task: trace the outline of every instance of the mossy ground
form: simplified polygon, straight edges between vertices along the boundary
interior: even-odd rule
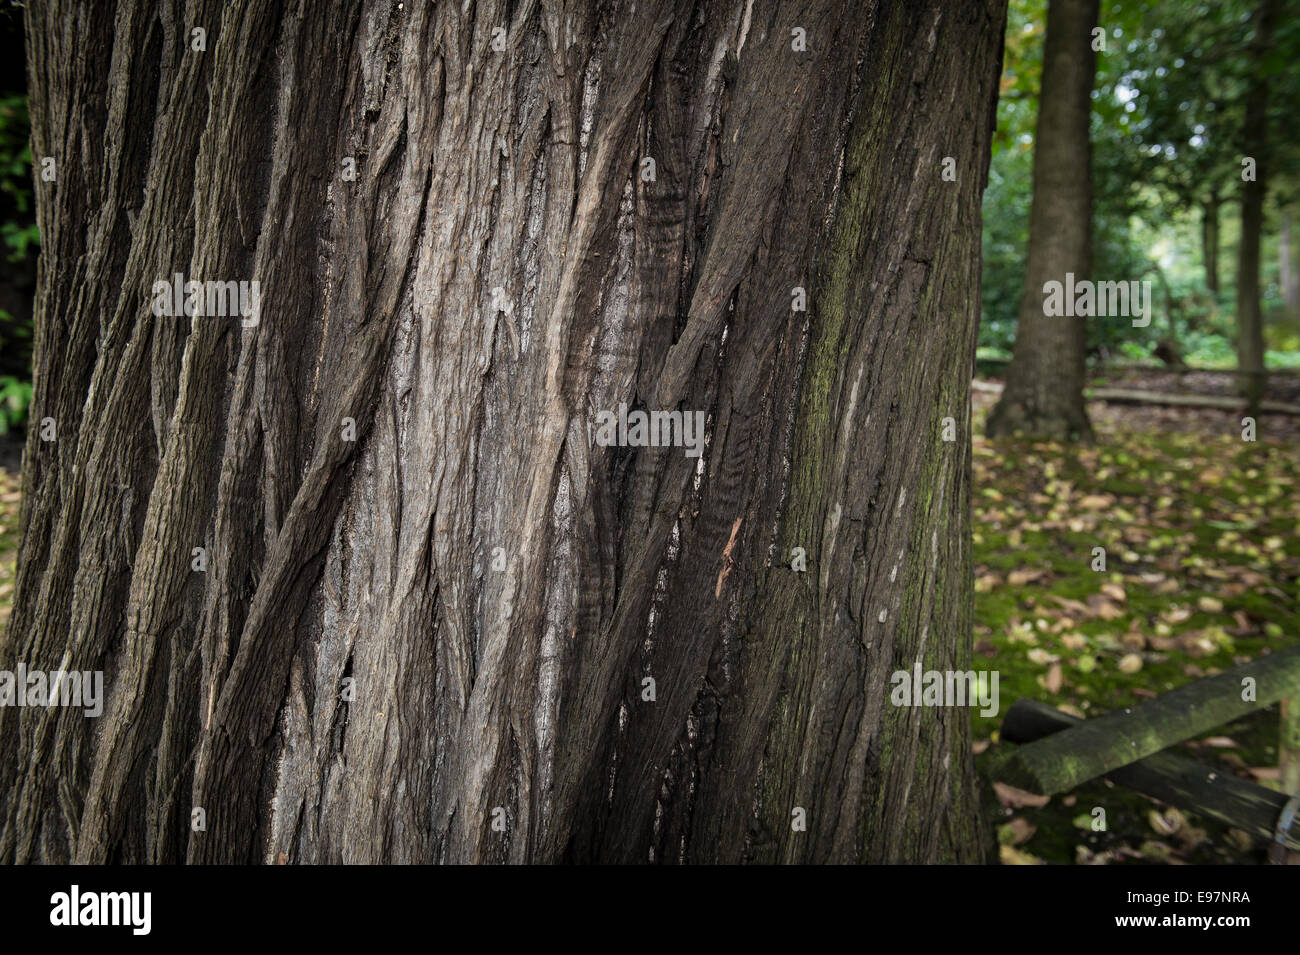
[[[1300,449],[1290,435],[1271,441],[1264,426],[1255,442],[1246,441],[1229,416],[1204,416],[1201,427],[1170,429],[1131,428],[1122,414],[1094,414],[1097,442],[1086,447],[982,438],[982,419],[991,401],[977,400],[974,444],[973,525],[975,561],[975,667],[1000,672],[1000,716],[973,716],[981,770],[998,746],[999,718],[1016,699],[1030,697],[1085,717],[1135,703],[1300,639]],[[1262,859],[1262,843],[1186,812],[1180,813],[1102,780],[1039,807],[997,806],[994,811],[1006,861],[1089,862],[1253,862]],[[1273,706],[1179,748],[1263,785],[1276,785],[1278,714]],[[1090,815],[1096,806],[1106,809],[1106,832],[1093,832]],[[1105,570],[1099,567],[1097,548],[1105,548]]]

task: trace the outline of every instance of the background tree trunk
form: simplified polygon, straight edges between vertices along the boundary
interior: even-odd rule
[[[1216,191],[1202,205],[1202,247],[1206,289],[1216,296],[1219,290],[1219,215],[1220,199]]]
[[[1300,319],[1300,277],[1296,268],[1296,249],[1292,235],[1292,216],[1290,207],[1284,207],[1281,211],[1281,224],[1278,241],[1279,269],[1279,282],[1288,319]]]
[[[1159,284],[1168,324],[1167,334],[1159,340],[1153,354],[1167,366],[1183,366],[1183,362],[1179,321],[1179,308],[1167,277],[1158,262],[1151,262],[1150,271],[1154,273]],[[1155,307],[1154,299],[1150,304],[1154,313]]]
[[[1003,395],[987,419],[987,432],[992,436],[1018,433],[1057,439],[1089,439],[1092,433],[1084,402],[1086,329],[1083,317],[1045,316],[1043,287],[1047,281],[1065,282],[1067,273],[1073,273],[1076,282],[1090,277],[1092,191],[1089,121],[1096,60],[1091,33],[1098,21],[1099,0],[1049,0],[1041,88],[1033,162],[1033,191],[1025,285],[1019,309],[1016,337]]]
[[[0,664],[106,670],[107,706],[99,721],[69,709],[0,709],[0,861],[739,861],[967,861],[985,858],[965,710],[889,706],[891,671],[970,666],[969,395],[978,313],[980,218],[1001,56],[1005,4],[980,0],[624,3],[322,4],[196,0],[185,7],[126,0],[28,5],[34,154],[58,158],[58,184],[38,185],[42,237],[34,419],[54,418],[57,441],[28,440],[19,582]],[[602,447],[590,438],[596,412],[620,406],[707,411],[707,447],[698,461],[677,448]],[[262,320],[154,317],[149,289],[178,271],[199,280],[259,280]],[[790,569],[793,547],[806,549],[807,572]],[[192,28],[206,28],[206,52],[190,49]],[[792,310],[793,288],[807,289],[808,311]],[[941,441],[944,417],[956,419],[957,441]],[[957,181],[941,180],[942,158],[954,157]],[[194,547],[209,554],[205,572],[190,569]]]
[[[1263,62],[1271,46],[1271,36],[1276,15],[1276,0],[1262,0],[1255,12],[1255,25],[1250,54],[1252,62],[1257,64],[1246,100],[1242,145],[1244,156],[1255,159],[1255,175],[1242,184],[1241,220],[1241,238],[1239,243],[1236,305],[1238,366],[1240,370],[1256,373],[1240,379],[1242,389],[1253,409],[1261,397],[1263,388],[1264,351],[1260,289],[1261,246],[1264,202],[1267,190],[1268,124],[1267,104],[1268,90],[1266,77],[1262,74]]]

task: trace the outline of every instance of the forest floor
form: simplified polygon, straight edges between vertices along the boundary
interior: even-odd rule
[[[1085,718],[1132,704],[1300,639],[1300,432],[1295,418],[1261,416],[1255,442],[1243,440],[1240,414],[1144,406],[1088,405],[1097,440],[1090,446],[985,439],[981,424],[997,395],[978,390],[973,393],[976,436],[973,449],[973,532],[975,563],[975,669],[999,671],[1000,716],[973,718],[980,768],[998,748],[998,722],[1015,699],[1030,697]],[[1004,863],[1257,863],[1264,859],[1263,842],[1099,779],[1063,797],[1045,800],[999,787],[995,821]],[[1277,789],[1278,712],[1275,706],[1177,747],[1196,759]],[[1106,831],[1093,831],[1093,809],[1105,808]],[[1097,547],[1105,548],[1105,571],[1093,570]]]
[[[999,671],[999,717],[973,716],[979,767],[997,750],[999,719],[1016,699],[1029,696],[1085,718],[1134,703],[1300,638],[1300,419],[1264,416],[1255,442],[1243,441],[1239,417],[1229,412],[1089,404],[1097,441],[1089,446],[986,440],[982,420],[997,396],[974,391],[973,532],[975,555],[975,669]],[[1001,805],[991,806],[1004,863],[1255,863],[1263,860],[1263,842],[1224,826],[1184,813],[1102,780],[1050,801],[1001,788]],[[1276,788],[1278,714],[1275,706],[1178,747],[1227,771]],[[0,468],[0,632],[10,613],[18,542],[19,476],[7,460]],[[1092,831],[1093,808],[1106,808],[1106,832]],[[1095,547],[1105,547],[1106,571],[1093,571]]]

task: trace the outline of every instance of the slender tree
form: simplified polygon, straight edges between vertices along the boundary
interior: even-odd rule
[[[1087,439],[1092,435],[1083,397],[1086,346],[1084,318],[1044,314],[1044,284],[1050,281],[1065,282],[1068,272],[1078,281],[1089,277],[1091,262],[1090,96],[1095,76],[1096,56],[1092,32],[1098,21],[1098,0],[1049,0],[1040,99],[1034,150],[1033,192],[1025,284],[1020,304],[1015,343],[1003,394],[986,422],[989,435],[1025,434],[1060,439]]]
[[[1219,292],[1219,220],[1221,201],[1218,191],[1212,191],[1202,205],[1202,253],[1204,272],[1205,289],[1215,295]]]
[[[105,671],[107,702],[98,721],[70,708],[0,709],[0,862],[969,861],[984,859],[966,710],[891,705],[891,673],[970,666],[969,387],[978,312],[980,221],[1006,9],[995,0],[390,3],[193,0],[183,8],[141,0],[34,0],[27,5],[34,155],[56,160],[58,182],[37,185],[42,238],[34,422],[25,457],[23,531],[14,609],[0,664]],[[257,281],[258,319],[175,312],[174,275],[188,282]],[[659,411],[671,448],[602,432],[610,418]]]
[[[1254,168],[1244,168],[1241,198],[1241,236],[1238,248],[1236,309],[1238,369],[1252,374],[1242,378],[1244,392],[1254,407],[1263,391],[1264,351],[1260,289],[1261,246],[1269,153],[1268,88],[1265,64],[1272,47],[1272,36],[1277,10],[1277,0],[1260,0],[1254,14],[1254,32],[1250,45],[1249,58],[1254,69],[1245,103],[1245,118],[1241,133],[1242,162]]]
[[[1291,206],[1283,206],[1280,211],[1281,225],[1278,237],[1279,283],[1284,304],[1288,317],[1294,320],[1300,318],[1300,276],[1297,272],[1296,263],[1296,246],[1293,236],[1293,220]]]

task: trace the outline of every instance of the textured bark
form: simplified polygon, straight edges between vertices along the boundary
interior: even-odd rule
[[[1251,43],[1251,59],[1257,66],[1247,96],[1241,143],[1244,155],[1255,160],[1255,176],[1242,184],[1241,219],[1241,237],[1238,250],[1236,310],[1238,369],[1253,373],[1263,372],[1264,362],[1260,277],[1263,213],[1266,194],[1269,144],[1268,117],[1268,85],[1261,66],[1269,52],[1277,13],[1277,0],[1261,0],[1255,12],[1254,34]],[[1254,408],[1261,396],[1264,382],[1262,375],[1254,374],[1241,380],[1242,392]]]
[[[55,417],[59,439],[27,445],[23,538],[13,616],[0,663],[104,669],[109,701],[100,721],[70,710],[0,710],[0,861],[157,862],[815,861],[983,859],[966,709],[890,707],[889,673],[913,666],[966,669],[970,662],[969,385],[977,320],[980,221],[1005,11],[998,0],[464,4],[196,2],[121,2],[28,5],[34,153],[59,157],[58,186],[40,190],[41,263],[35,418]],[[677,448],[602,447],[590,438],[596,411],[629,407],[707,411],[707,447],[698,461]],[[152,316],[149,287],[172,275],[261,281],[261,323]],[[191,27],[207,28],[207,52],[187,48]],[[807,549],[807,573],[790,569],[791,548]],[[955,443],[939,439],[947,416],[961,424]],[[941,181],[942,157],[956,159],[957,182]],[[792,310],[793,287],[807,288],[808,311]],[[189,566],[197,546],[211,555],[203,574]],[[806,809],[807,831],[791,831],[793,808]],[[192,808],[206,810],[206,832],[190,829]],[[793,28],[807,30],[807,51],[792,50]],[[357,157],[356,181],[339,176],[347,156]]]
[[[1065,282],[1068,272],[1078,281],[1090,278],[1092,193],[1089,121],[1096,60],[1091,34],[1098,21],[1099,0],[1049,0],[1040,97],[1034,152],[1034,173],[1025,286],[1019,309],[1016,338],[1002,398],[990,413],[986,431],[991,435],[1023,434],[1056,439],[1089,439],[1092,433],[1084,402],[1086,330],[1084,318],[1044,315],[1044,284],[1050,281]]]

